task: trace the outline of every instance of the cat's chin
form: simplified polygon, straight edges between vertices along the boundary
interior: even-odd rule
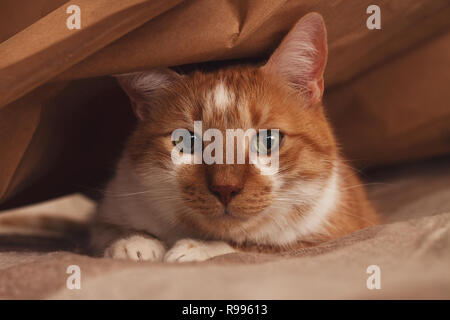
[[[213,220],[227,221],[232,222],[242,222],[247,221],[250,217],[233,212],[225,208],[226,209],[222,209],[212,216],[208,217],[209,218],[213,218]]]
[[[228,209],[224,209],[221,215],[224,219],[228,219],[244,221],[248,219],[248,217],[246,216],[236,215],[238,214],[233,213],[229,210]]]

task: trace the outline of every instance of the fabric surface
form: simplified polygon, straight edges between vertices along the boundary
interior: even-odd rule
[[[328,30],[329,56],[325,77],[326,91],[325,102],[345,154],[359,166],[376,166],[413,160],[448,153],[450,149],[449,137],[450,117],[448,82],[450,61],[448,34],[450,23],[450,3],[446,0],[421,1],[417,0],[395,0],[381,3],[382,30],[368,30],[366,26],[366,9],[373,1],[307,0],[186,1],[106,0],[99,1],[81,0],[5,0],[0,5],[0,203],[12,207],[80,190],[107,177],[117,148],[133,122],[126,97],[114,81],[108,75],[161,66],[171,66],[227,59],[266,58],[297,20],[308,12],[317,11],[323,15]],[[79,31],[66,29],[67,7],[73,4],[80,6],[82,27]]]
[[[384,219],[384,224],[372,228],[361,230],[339,239],[324,243],[316,247],[301,250],[284,255],[275,255],[252,253],[239,253],[220,256],[205,262],[181,264],[143,263],[90,257],[83,254],[83,245],[86,235],[83,223],[87,221],[95,206],[93,202],[79,195],[68,196],[51,202],[13,210],[0,215],[0,298],[65,299],[308,299],[322,298],[339,299],[431,299],[450,299],[450,158],[425,163],[380,170],[365,177],[370,196]],[[365,284],[369,275],[365,271],[369,265],[378,265],[381,271],[381,290],[368,290]],[[66,286],[68,265],[78,265],[81,270],[81,290],[69,290]],[[43,219],[47,220],[47,229],[38,228]],[[72,226],[68,230],[61,226]]]

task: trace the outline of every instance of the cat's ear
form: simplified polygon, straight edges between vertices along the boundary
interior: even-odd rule
[[[276,73],[292,87],[300,91],[312,105],[321,100],[323,94],[324,86],[323,75],[327,59],[327,39],[326,28],[322,16],[314,12],[308,14],[301,18],[283,40],[262,69],[266,72]]]
[[[133,110],[139,120],[145,120],[151,107],[152,100],[156,98],[161,91],[170,89],[175,83],[181,79],[181,75],[169,69],[153,69],[147,71],[128,73],[124,74],[114,75],[117,79],[121,86],[130,98]]]

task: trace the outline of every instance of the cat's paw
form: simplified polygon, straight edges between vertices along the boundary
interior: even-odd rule
[[[226,243],[221,241],[202,241],[190,239],[183,239],[176,242],[174,246],[166,253],[164,257],[164,261],[169,262],[182,262],[203,261],[219,255],[235,252],[233,248]]]
[[[164,244],[159,240],[149,237],[139,235],[135,235],[130,237],[118,240],[111,244],[104,252],[104,256],[117,259],[127,259],[137,261],[162,261],[163,258],[166,251]]]

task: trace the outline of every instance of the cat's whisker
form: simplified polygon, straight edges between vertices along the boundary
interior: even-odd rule
[[[138,195],[147,194],[151,193],[152,191],[153,190],[148,190],[146,191],[137,192],[131,193],[122,193],[124,194],[118,193],[114,193],[104,194],[108,197],[129,197]]]
[[[388,183],[376,182],[372,182],[374,183],[365,183],[353,185],[349,186],[350,187],[341,188],[340,191],[344,191],[353,189],[357,188],[370,186],[377,185],[388,185]]]
[[[366,222],[370,225],[374,225],[378,223],[375,221],[370,220],[360,215],[356,215],[348,213],[346,210],[343,210],[343,211],[339,213],[342,214],[346,216],[350,216],[350,217],[358,219]]]

